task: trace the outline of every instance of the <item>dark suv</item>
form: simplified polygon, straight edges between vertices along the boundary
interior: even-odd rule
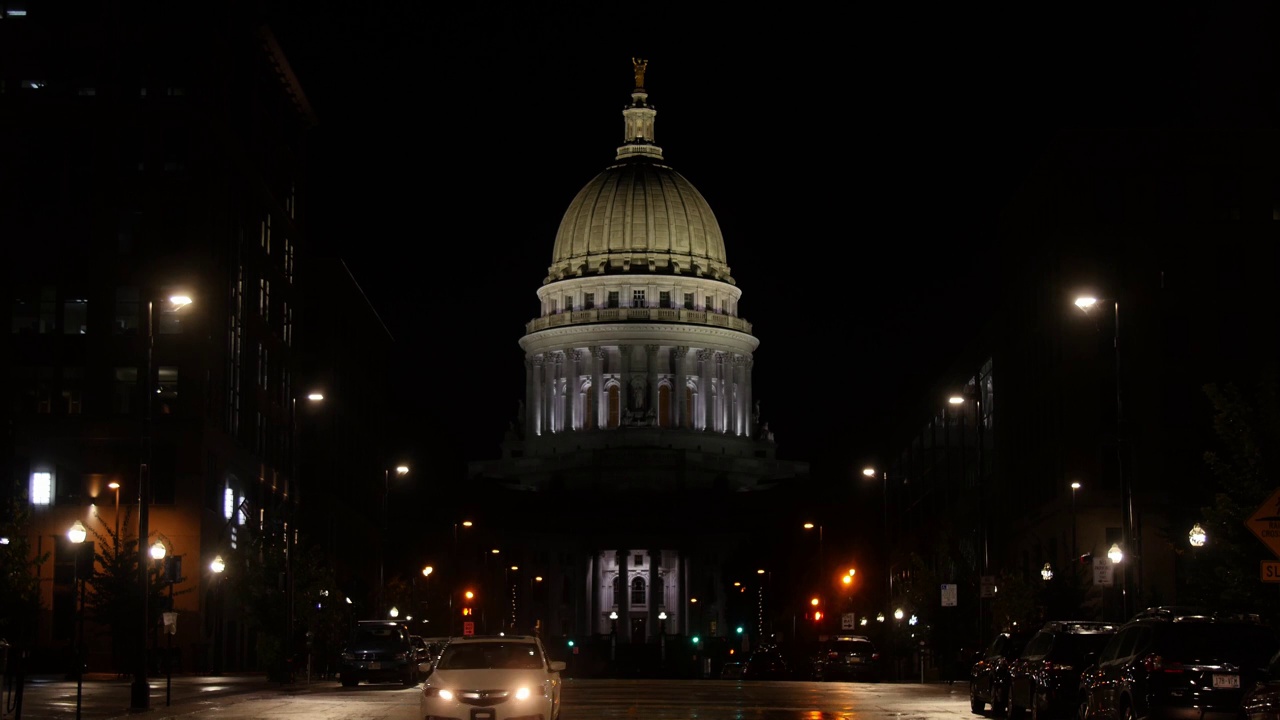
[[[880,654],[872,641],[864,636],[847,636],[841,635],[821,643],[814,666],[816,678],[826,681],[837,680],[865,681],[876,682],[880,680]]]
[[[1092,664],[1106,644],[1119,628],[1118,624],[1093,621],[1052,621],[1047,623],[1031,638],[1018,658],[1009,664],[1007,715],[1014,720],[1028,710],[1034,720],[1043,717],[1074,717],[1081,702],[1079,692],[1081,675],[1086,666]]]
[[[1180,608],[1145,611],[1121,627],[1099,654],[1096,664],[1086,670],[1080,681],[1084,704],[1080,714],[1087,720],[1130,720],[1138,717],[1153,720],[1238,720],[1244,691],[1253,687],[1270,659],[1280,648],[1280,638],[1275,631],[1250,618],[1206,612],[1189,613]]]
[[[1035,630],[1019,628],[998,633],[979,659],[970,669],[970,705],[973,713],[982,713],[986,705],[990,704],[994,713],[1007,713],[1008,689],[1008,667],[1010,662],[1019,656]]]
[[[354,686],[360,682],[389,681],[398,681],[407,687],[415,685],[418,681],[418,657],[407,625],[394,621],[363,620],[358,622],[350,641],[341,653],[340,680],[344,687]]]

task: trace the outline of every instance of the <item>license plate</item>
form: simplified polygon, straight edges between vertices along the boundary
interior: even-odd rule
[[[851,657],[848,662],[851,664],[859,664],[863,662],[862,658],[856,657]]]
[[[1240,685],[1239,675],[1229,675],[1215,674],[1212,678],[1212,683],[1214,688],[1225,688],[1238,689]]]
[[[377,662],[369,662],[368,665],[368,669],[372,670],[376,670],[381,669],[381,663]]]
[[[496,720],[496,711],[489,709],[483,710],[473,710],[471,716],[471,720]]]

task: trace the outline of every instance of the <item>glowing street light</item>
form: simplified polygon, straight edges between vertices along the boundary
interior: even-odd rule
[[[1055,576],[1050,563],[1046,562],[1039,573],[1044,581],[1049,581]]]
[[[1113,564],[1119,564],[1124,558],[1124,554],[1118,543],[1113,543],[1113,544],[1108,551],[1107,555]]]
[[[1198,522],[1194,524],[1189,533],[1189,542],[1194,547],[1200,547],[1204,546],[1207,540],[1207,536],[1206,532]]]

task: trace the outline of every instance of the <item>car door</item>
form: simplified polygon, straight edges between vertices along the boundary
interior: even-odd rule
[[[1022,712],[1030,708],[1033,697],[1034,684],[1033,671],[1036,664],[1042,662],[1052,643],[1055,634],[1050,631],[1040,631],[1031,639],[1018,657],[1011,660],[1008,667],[1009,677],[1009,691],[1008,714],[1010,718],[1020,717]]]
[[[1099,655],[1097,662],[1082,681],[1087,708],[1085,713],[1088,720],[1101,720],[1112,717],[1114,693],[1110,689],[1120,674],[1117,659],[1125,643],[1132,647],[1137,627],[1124,628],[1114,636]]]

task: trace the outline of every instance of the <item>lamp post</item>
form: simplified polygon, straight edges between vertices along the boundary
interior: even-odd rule
[[[155,321],[154,307],[156,302],[154,298],[147,301],[146,334],[146,378],[144,382],[144,417],[142,437],[141,462],[139,472],[138,563],[138,580],[141,599],[141,610],[137,661],[131,689],[131,710],[147,710],[150,705],[150,688],[148,680],[147,633],[150,618],[148,603],[149,589],[148,564],[149,508],[152,431],[151,426],[155,391],[153,387],[154,379],[153,357],[154,353]],[[181,308],[192,304],[191,297],[175,294],[168,299],[175,308]]]
[[[1113,299],[1113,340],[1115,387],[1117,474],[1120,486],[1122,518],[1122,541],[1126,554],[1137,557],[1137,548],[1133,534],[1134,518],[1132,491],[1129,476],[1125,471],[1126,456],[1123,423],[1121,382],[1120,327],[1120,308],[1118,299]],[[1132,596],[1140,593],[1138,577],[1134,575],[1132,586],[1130,564],[1126,562],[1122,568],[1123,589],[1122,598],[1122,617],[1126,619],[1131,615]],[[1080,296],[1073,303],[1088,315],[1099,301],[1095,296]]]
[[[295,618],[293,561],[296,549],[297,521],[301,513],[295,513],[293,518],[295,522],[289,523],[287,517],[284,526],[285,554],[285,604],[286,612],[284,636],[284,663],[287,671],[284,680],[291,682],[293,678],[293,665],[294,654],[293,643]],[[301,499],[299,476],[299,461],[298,444],[299,432],[297,420],[297,396],[290,399],[290,460],[292,468],[290,487],[293,508],[297,506]],[[305,396],[310,403],[319,403],[325,399],[323,393],[313,390]]]
[[[982,407],[982,382],[980,378],[975,385],[966,385],[962,394],[949,396],[948,401],[951,405],[964,405],[969,398],[973,398],[976,435],[976,462],[975,477],[978,521],[980,526],[980,548],[981,556],[980,591],[978,601],[978,646],[985,646],[984,624],[983,580],[989,572],[988,529],[985,496],[986,485],[984,467],[984,421]]]
[[[167,549],[165,543],[158,539],[149,548],[149,555],[152,561],[151,566],[157,568],[157,577],[159,574],[159,568],[158,564],[163,561],[167,553]],[[153,623],[152,628],[152,652],[158,651],[158,641],[157,636],[158,628]]]
[[[874,478],[879,474],[882,480],[883,536],[884,558],[884,565],[886,580],[886,590],[885,607],[892,603],[892,572],[890,566],[890,551],[888,527],[888,503],[887,484],[888,472],[878,472],[874,467],[867,467],[862,470],[864,477]]]
[[[458,522],[454,522],[452,526],[452,551],[450,561],[450,572],[449,582],[456,584],[460,576],[458,569],[458,554],[457,550],[459,527],[470,528],[475,524],[470,520],[463,520]],[[452,601],[455,590],[449,587],[448,606],[449,620],[446,634],[453,635],[454,624],[455,620],[453,610]]]
[[[108,484],[108,488],[115,491],[115,534],[116,538],[115,543],[119,545],[119,534],[120,530],[119,525],[120,520],[119,513],[120,491],[121,486],[119,482],[113,481]]]
[[[77,520],[67,533],[68,540],[75,546],[73,553],[73,593],[78,594],[77,625],[75,645],[76,645],[76,666],[75,670],[77,679],[76,702],[76,720],[80,720],[82,704],[82,680],[84,668],[83,653],[83,630],[84,596],[83,584],[79,576],[79,569],[84,541],[87,535],[87,531],[81,521]]]
[[[1076,493],[1082,486],[1080,482],[1075,481],[1070,484],[1071,492],[1072,541],[1072,554],[1073,562],[1079,560],[1077,541],[1077,525],[1076,502]]]
[[[216,555],[209,565],[209,569],[214,575],[214,581],[218,586],[216,594],[218,601],[218,611],[214,626],[215,661],[214,675],[221,675],[223,654],[222,639],[222,620],[221,616],[222,608],[221,598],[223,590],[221,576],[225,569],[225,564],[221,555]]]
[[[383,616],[383,602],[385,583],[385,563],[386,547],[388,540],[387,529],[389,485],[389,478],[392,471],[390,468],[384,468],[384,494],[382,500],[382,524],[378,595],[378,602],[375,615],[380,620]],[[393,469],[397,476],[404,476],[410,471],[406,465],[398,465]]]
[[[819,575],[821,579],[820,586],[824,591],[823,596],[825,597],[826,582],[828,581],[824,559],[823,544],[823,527],[820,523],[816,525],[811,522],[807,522],[802,526],[806,530],[811,530],[817,527],[819,542],[818,555]]]

